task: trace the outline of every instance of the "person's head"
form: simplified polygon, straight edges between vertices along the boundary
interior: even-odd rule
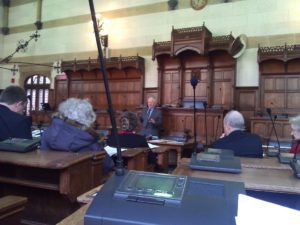
[[[82,99],[73,98],[69,98],[61,103],[58,108],[58,112],[62,114],[63,116],[75,121],[84,126],[89,127],[94,123],[96,119],[96,115],[91,104],[88,100]]]
[[[292,117],[290,118],[289,121],[291,125],[291,134],[295,140],[300,140],[300,115],[296,115],[298,116]]]
[[[124,131],[134,131],[136,128],[138,123],[138,119],[136,114],[132,112],[126,111],[122,113],[120,119],[121,130]]]
[[[240,112],[233,110],[227,113],[224,118],[224,129],[225,135],[229,135],[232,131],[239,130],[244,130],[245,128],[245,122],[243,116]]]
[[[25,92],[24,89],[18,86],[17,86],[11,85],[13,86],[9,86],[1,92],[0,97],[0,104],[7,106],[11,111],[22,114],[27,104],[27,97]]]
[[[154,108],[155,107],[157,102],[156,103],[156,98],[152,96],[150,96],[149,98],[148,96],[147,102],[147,106],[150,108]]]

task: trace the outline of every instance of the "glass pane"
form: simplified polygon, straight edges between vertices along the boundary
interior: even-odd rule
[[[50,79],[48,77],[44,77],[46,78],[46,84],[50,84]]]
[[[31,94],[32,104],[32,109],[33,111],[36,110],[35,104],[36,102],[36,90],[32,90],[32,96]]]

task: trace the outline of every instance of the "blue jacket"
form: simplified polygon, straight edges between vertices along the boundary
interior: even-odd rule
[[[98,138],[93,136],[93,135],[86,131],[72,125],[61,119],[57,118],[53,118],[51,125],[43,132],[41,140],[41,150],[54,150],[65,151],[76,152],[86,150],[101,150],[102,148],[98,142]]]
[[[2,141],[9,138],[19,138],[32,139],[31,127],[32,123],[31,117],[25,116],[18,113],[12,111],[7,107],[3,105],[0,105],[0,141]]]
[[[212,146],[214,148],[226,149],[233,150],[235,155],[237,156],[252,157],[263,157],[263,152],[261,139],[258,135],[245,132],[240,130],[237,130],[232,132],[227,136],[223,138],[218,139]]]

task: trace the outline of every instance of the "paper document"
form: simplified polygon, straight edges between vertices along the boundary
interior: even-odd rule
[[[156,148],[160,147],[157,145],[153,145],[155,144],[148,143],[148,145],[150,149]]]
[[[292,209],[279,205],[251,197],[239,193],[238,202],[238,211],[236,219],[236,225],[264,225],[268,224],[277,225],[299,225],[300,217],[300,211]]]
[[[117,148],[109,146],[104,147],[105,150],[109,156],[111,156],[117,153]],[[124,151],[128,149],[121,148],[121,151]]]

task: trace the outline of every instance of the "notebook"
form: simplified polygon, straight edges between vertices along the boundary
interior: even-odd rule
[[[40,143],[40,138],[27,139],[17,138],[10,138],[12,139],[7,139],[3,141],[0,142],[0,151],[6,151],[24,153],[30,151],[36,150],[38,147]]]

